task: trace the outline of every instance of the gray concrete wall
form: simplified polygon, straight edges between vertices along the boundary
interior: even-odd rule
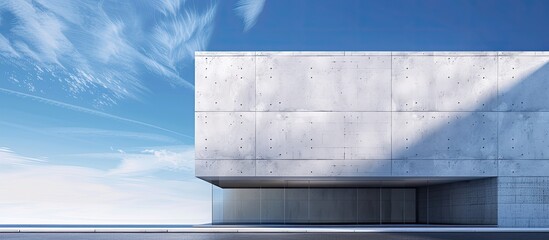
[[[490,178],[486,179],[474,180],[422,187],[418,189],[418,223],[441,224],[495,225],[498,223],[498,213],[497,209],[498,187],[496,178]]]
[[[541,181],[549,176],[549,77],[549,52],[232,52],[198,52],[196,58],[196,175],[204,179],[269,179],[294,177],[306,179],[348,177],[381,177],[396,178],[419,177],[500,177],[505,180],[527,177]],[[516,204],[505,205],[506,210],[499,210],[500,226],[549,226],[545,218],[535,215],[548,206],[541,202],[534,202],[529,209]],[[509,221],[518,210],[525,214],[522,221]]]
[[[549,227],[549,177],[499,177],[498,180],[498,224],[502,226],[543,227]]]

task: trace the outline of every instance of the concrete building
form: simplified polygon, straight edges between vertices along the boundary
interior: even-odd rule
[[[196,176],[213,184],[213,222],[224,224],[238,223],[271,224],[462,224],[514,227],[549,227],[549,65],[549,52],[196,52]]]

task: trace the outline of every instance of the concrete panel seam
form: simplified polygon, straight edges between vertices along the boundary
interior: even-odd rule
[[[254,88],[254,115],[254,145],[255,143],[254,150],[254,160],[255,158],[254,165],[254,173],[256,177],[257,175],[257,97],[258,99],[257,92],[257,53],[254,57],[254,83],[255,81]]]
[[[499,99],[499,62],[500,58],[499,55],[499,51],[496,55],[497,58],[496,63],[496,67],[497,71],[496,72],[496,110],[500,104]],[[498,111],[497,115],[496,124],[496,159],[499,159],[500,155],[499,154],[499,128],[500,114]],[[496,164],[497,170],[497,174],[499,177],[499,161],[497,161],[497,166]]]
[[[390,109],[393,110],[393,85],[393,52],[391,52],[391,72],[390,91],[391,91],[390,96],[391,94],[390,101]],[[390,118],[391,123],[390,128],[390,157],[392,161],[393,159],[393,111],[391,111]],[[391,160],[391,164],[390,169],[391,175],[393,175],[393,164]]]

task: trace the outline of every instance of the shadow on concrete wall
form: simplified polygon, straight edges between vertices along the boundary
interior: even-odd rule
[[[439,127],[433,130],[418,141],[405,148],[393,152],[393,159],[403,159],[393,161],[393,169],[402,168],[402,171],[421,171],[432,167],[434,175],[441,174],[453,176],[473,176],[496,177],[501,172],[498,160],[505,162],[504,168],[514,168],[504,170],[507,173],[514,173],[516,168],[520,168],[520,163],[509,164],[508,162],[532,159],[547,159],[549,135],[549,114],[545,113],[549,108],[549,64],[545,64],[519,81],[515,85],[484,102],[478,109],[470,112],[448,113],[452,116]],[[498,184],[495,178],[482,179],[418,188],[418,197],[420,204],[429,204],[429,206],[418,206],[418,222],[423,223],[458,224],[498,224]],[[496,107],[494,109],[482,112],[483,105]],[[489,134],[495,130],[495,134]]]
[[[536,129],[527,129],[531,132],[523,132],[524,126],[514,120],[514,115],[521,115],[528,119],[528,114],[539,114],[549,110],[549,63],[544,65],[520,81],[508,90],[501,92],[497,96],[493,96],[482,104],[498,107],[489,111],[483,111],[481,105],[477,109],[467,112],[450,112],[451,117],[439,127],[432,130],[419,141],[412,144],[406,149],[397,149],[393,151],[392,159],[430,159],[455,160],[478,159],[508,159],[501,151],[507,149],[517,149],[514,142],[521,137],[511,135],[523,133],[532,136],[526,140],[531,144],[537,145],[537,142],[545,140],[536,138],[533,133]],[[497,132],[494,137],[487,131],[495,128]],[[482,158],[477,157],[470,152],[481,154]],[[548,131],[545,129],[537,129],[541,131]],[[417,115],[423,115],[420,111]],[[525,155],[532,153],[521,153]]]

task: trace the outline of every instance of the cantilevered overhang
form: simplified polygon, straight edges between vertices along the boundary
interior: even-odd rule
[[[376,187],[418,187],[442,184],[455,182],[482,179],[478,177],[440,177],[436,178],[430,177],[349,177],[345,178],[325,177],[290,177],[286,178],[272,177],[257,178],[259,177],[199,177],[202,179],[222,188],[309,188],[325,188]]]

